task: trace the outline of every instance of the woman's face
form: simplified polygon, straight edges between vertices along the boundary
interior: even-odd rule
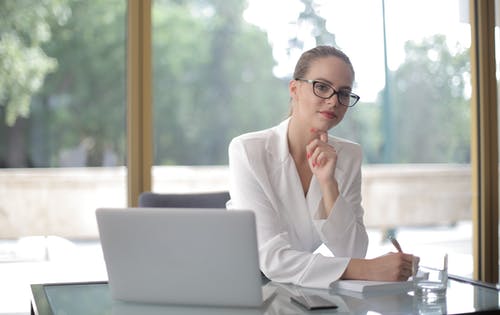
[[[313,84],[305,81],[292,80],[289,85],[290,94],[293,101],[292,119],[296,119],[306,128],[315,128],[318,130],[326,131],[337,125],[344,117],[347,107],[339,103],[337,94],[328,99],[324,99],[315,95],[313,91]],[[336,91],[343,90],[347,90],[351,91],[354,77],[350,67],[342,59],[332,56],[319,58],[311,62],[308,72],[302,79],[319,81],[334,88]]]

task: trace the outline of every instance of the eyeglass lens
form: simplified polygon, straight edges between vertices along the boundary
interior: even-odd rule
[[[331,97],[336,94],[337,94],[338,99],[341,104],[346,106],[350,106],[351,102],[355,102],[355,99],[351,98],[351,97],[350,93],[343,91],[335,91],[333,88],[328,85],[321,82],[315,81],[313,85],[313,90],[315,94],[319,97],[326,99],[330,98]]]

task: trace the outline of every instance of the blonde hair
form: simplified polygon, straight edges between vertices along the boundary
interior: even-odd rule
[[[319,58],[330,57],[337,57],[344,61],[348,65],[352,72],[354,77],[354,69],[351,62],[349,58],[345,53],[338,49],[332,46],[322,45],[324,46],[318,46],[307,51],[303,53],[297,62],[293,75],[293,79],[301,78],[306,75],[310,67],[310,64],[315,60]]]

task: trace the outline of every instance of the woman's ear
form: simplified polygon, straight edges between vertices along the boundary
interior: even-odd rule
[[[298,84],[297,80],[291,80],[289,83],[289,91],[290,97],[291,99],[295,99],[296,97],[298,87],[297,82]]]

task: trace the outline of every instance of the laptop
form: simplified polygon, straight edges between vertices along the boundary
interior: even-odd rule
[[[230,211],[223,209],[149,208],[102,208],[96,210],[96,215],[101,244],[106,265],[111,295],[114,299],[131,302],[166,304],[203,305],[245,307],[259,307],[263,304],[254,213],[248,210]]]

